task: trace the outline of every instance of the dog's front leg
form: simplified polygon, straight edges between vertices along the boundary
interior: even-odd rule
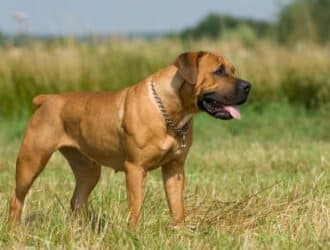
[[[185,177],[184,174],[184,161],[177,160],[169,163],[163,166],[162,169],[163,178],[167,199],[174,225],[180,225],[184,220],[184,202],[183,197]]]
[[[143,194],[146,176],[146,172],[143,167],[133,163],[129,162],[125,162],[126,183],[128,203],[129,207],[129,225],[134,229],[138,224],[143,201]]]

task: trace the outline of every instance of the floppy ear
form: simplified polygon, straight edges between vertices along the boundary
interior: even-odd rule
[[[179,74],[188,82],[192,84],[196,84],[197,83],[198,73],[198,65],[201,58],[206,52],[202,51],[198,51],[200,52],[189,52],[179,55],[174,64],[178,69]]]

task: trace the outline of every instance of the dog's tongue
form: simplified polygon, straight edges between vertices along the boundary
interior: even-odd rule
[[[237,106],[224,106],[224,109],[231,114],[231,116],[235,119],[236,119],[240,120],[241,116],[239,109]]]

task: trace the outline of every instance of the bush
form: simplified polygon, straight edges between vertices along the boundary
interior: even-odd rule
[[[287,44],[293,44],[300,41],[309,41],[321,43],[325,44],[329,42],[330,40],[329,24],[330,24],[330,0],[295,0],[281,11],[279,16],[279,20],[277,26],[278,38],[280,42]]]
[[[283,75],[281,85],[281,89],[290,102],[295,103],[302,104],[309,108],[317,108],[326,103],[330,103],[329,99],[330,95],[330,79],[328,73],[321,72],[305,73],[292,70],[289,70]]]

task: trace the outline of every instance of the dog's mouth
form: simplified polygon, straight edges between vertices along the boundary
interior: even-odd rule
[[[203,97],[199,98],[198,105],[200,109],[205,111],[214,117],[220,119],[226,120],[235,119],[240,120],[241,116],[239,108],[239,104],[240,105],[246,101],[243,101],[229,105],[228,104],[224,104],[219,101],[204,95]]]

